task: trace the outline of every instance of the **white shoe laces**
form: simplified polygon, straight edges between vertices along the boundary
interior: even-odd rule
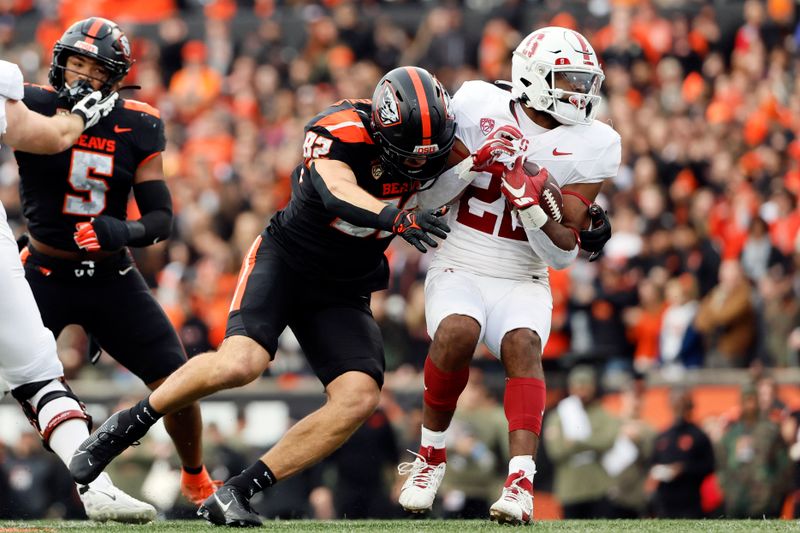
[[[501,499],[518,504],[526,514],[530,515],[532,512],[532,496],[528,491],[518,484],[525,478],[523,477],[519,477],[513,481],[509,487],[504,487],[503,490]]]
[[[438,465],[429,465],[426,459],[421,455],[408,449],[408,451],[417,457],[413,462],[406,462],[398,464],[398,474],[402,476],[410,475],[410,479],[406,481],[406,485],[413,485],[427,488],[433,482],[438,482],[443,475],[443,470],[442,465],[446,463],[441,463]]]

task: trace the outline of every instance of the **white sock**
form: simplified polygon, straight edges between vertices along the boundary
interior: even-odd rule
[[[532,483],[536,470],[536,465],[531,455],[521,455],[519,456],[515,456],[510,459],[509,466],[509,475],[514,474],[520,471],[523,471],[525,476]]]
[[[103,472],[94,480],[87,485],[93,489],[98,489],[107,491],[113,484],[110,478],[107,473]]]
[[[84,419],[67,419],[59,425],[51,432],[48,444],[64,463],[68,466],[74,452],[89,435],[87,424]],[[44,430],[52,419],[62,412],[82,409],[73,398],[63,397],[49,402],[43,406],[38,416],[40,427]]]
[[[444,449],[446,446],[445,442],[446,440],[445,431],[435,431],[427,429],[423,424],[421,434],[421,447],[432,447],[438,449]]]

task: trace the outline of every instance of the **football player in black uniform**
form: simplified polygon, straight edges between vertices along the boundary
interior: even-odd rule
[[[53,155],[36,155],[17,150],[23,211],[28,220],[30,243],[22,253],[26,274],[46,326],[57,336],[67,324],[80,324],[104,350],[153,389],[187,360],[175,331],[134,264],[127,246],[147,246],[170,236],[173,203],[163,177],[161,153],[165,146],[164,126],[156,109],[138,101],[121,99],[105,120],[88,129],[69,150]],[[126,36],[113,21],[95,17],[74,23],[55,44],[49,78],[52,88],[29,85],[25,89],[24,104],[48,117],[70,107],[86,91],[98,90],[104,94],[117,90],[131,66],[130,47]],[[183,465],[182,490],[189,499],[199,504],[216,489],[202,463],[200,408],[196,402],[188,402],[165,418],[165,426],[174,442]],[[132,188],[142,217],[137,220],[126,220],[127,203]]]
[[[152,421],[142,413],[158,417],[221,389],[242,386],[261,376],[276,353],[279,335],[287,325],[293,329],[308,360],[327,391],[327,404],[294,425],[271,450],[252,466],[231,479],[200,507],[199,513],[214,524],[256,526],[262,524],[248,502],[255,493],[319,461],[344,443],[377,406],[383,381],[384,357],[381,335],[369,307],[371,292],[387,287],[389,272],[385,251],[394,235],[399,235],[424,253],[450,230],[441,218],[445,210],[408,210],[415,192],[441,174],[454,141],[455,124],[447,92],[431,74],[421,68],[403,67],[389,72],[377,85],[372,100],[343,100],[331,106],[306,124],[302,161],[292,174],[292,198],[287,207],[275,215],[255,242],[244,260],[230,310],[226,338],[218,352],[196,356],[134,408],[117,412],[80,446],[69,467],[76,481],[86,482],[98,475],[109,461],[146,432]]]

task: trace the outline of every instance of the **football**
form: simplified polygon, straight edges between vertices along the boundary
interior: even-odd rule
[[[560,223],[563,217],[563,198],[558,184],[554,178],[548,175],[541,192],[539,200],[540,205],[547,215],[556,222]],[[535,163],[531,161],[527,161],[524,165],[525,170],[531,175],[537,175],[540,171],[540,167]]]

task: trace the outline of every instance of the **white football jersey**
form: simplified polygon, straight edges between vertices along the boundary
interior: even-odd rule
[[[24,95],[23,79],[21,71],[17,65],[0,59],[0,135],[5,133],[7,125],[6,118],[5,105],[6,99],[17,100],[21,100]]]
[[[547,169],[560,186],[576,183],[596,183],[616,176],[621,160],[620,135],[607,124],[595,121],[588,125],[559,126],[551,130],[540,127],[528,118],[520,104],[514,101],[510,92],[492,84],[480,81],[465,82],[452,99],[457,125],[456,135],[473,154],[493,130],[503,125],[512,125],[522,132],[528,144],[523,148],[528,159]],[[437,250],[431,266],[444,268],[453,267],[479,274],[512,279],[527,280],[534,276],[541,279],[547,275],[547,266],[534,252],[523,229],[513,214],[500,188],[500,179],[483,172],[468,186],[451,210],[448,221],[452,231]]]

